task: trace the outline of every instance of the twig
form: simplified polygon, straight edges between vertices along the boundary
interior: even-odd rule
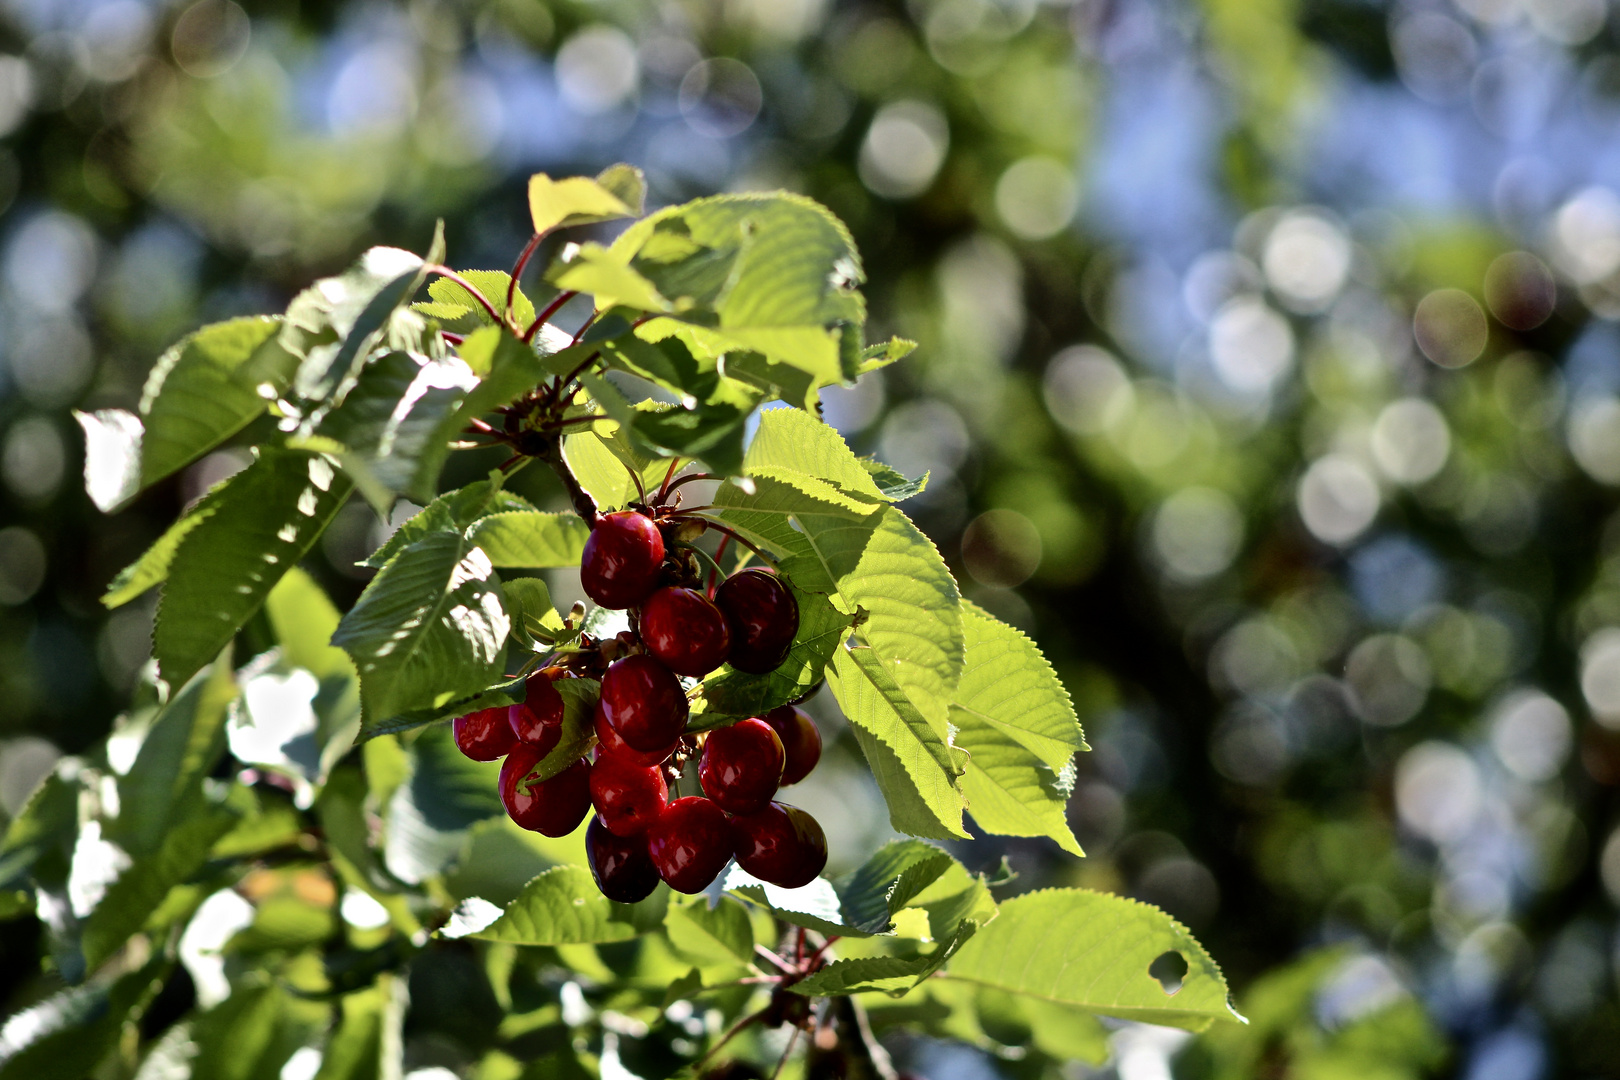
[[[679,455],[671,460],[671,461],[665,477],[660,487],[658,494],[658,500],[661,505],[670,488],[670,484],[679,465],[680,461]]]
[[[539,314],[523,334],[522,339],[525,343],[531,342],[538,331],[564,305],[578,295],[577,291],[569,290],[561,293],[544,309]]]
[[[514,305],[515,294],[518,281],[543,237],[542,233],[536,232],[521,252],[510,275],[506,299],[506,309],[509,323],[516,332]]]
[[[560,396],[566,388],[570,384],[595,362],[600,356],[600,350],[594,350],[588,357],[574,368],[561,380],[556,384],[556,393]]]
[[[700,511],[708,508],[694,508],[690,510],[675,510],[668,516],[691,517],[702,521],[710,528],[732,538],[751,551],[769,566],[776,568],[776,561],[762,551],[751,542],[731,529],[710,518],[701,516]]]
[[[560,439],[552,439],[547,442],[545,451],[538,456],[548,464],[559,478],[568,492],[575,512],[586,522],[587,526],[594,529],[599,517],[598,509],[593,499],[582,487],[562,456]]]
[[[702,480],[720,480],[725,478],[718,474],[708,473],[691,473],[679,477],[669,484],[664,497],[687,483]]]
[[[900,1080],[889,1055],[872,1034],[863,1009],[850,996],[835,998],[834,1008],[839,1027],[845,1036],[840,1041],[847,1047],[845,1055],[846,1063],[851,1066],[846,1075],[853,1080],[857,1077],[872,1077],[878,1080]]]
[[[487,297],[473,285],[459,274],[447,267],[439,264],[429,264],[424,268],[427,273],[436,274],[451,281],[467,291],[472,298],[481,305],[494,321],[498,324],[503,322],[502,316]]]
[[[771,1080],[777,1080],[791,1053],[801,1032],[799,1026],[794,1026],[782,1055],[771,1075]]]
[[[570,344],[578,344],[584,335],[596,321],[601,312],[593,312],[585,321],[575,333]]]
[[[794,975],[798,974],[797,970],[774,952],[756,943],[754,949],[759,956],[770,961],[782,970],[784,974]]]
[[[749,1026],[759,1021],[764,1014],[765,1010],[759,1010],[736,1021],[705,1054],[694,1063],[693,1068],[694,1072],[699,1071],[707,1061],[734,1037]]]

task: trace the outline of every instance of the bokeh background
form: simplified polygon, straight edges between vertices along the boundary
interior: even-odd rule
[[[96,599],[109,578],[242,455],[223,450],[110,519],[83,496],[74,408],[132,407],[156,354],[201,322],[281,308],[294,291],[376,242],[422,249],[442,217],[454,266],[505,268],[529,235],[522,190],[529,172],[588,173],[621,159],[645,168],[655,205],[725,190],[789,188],[820,199],[848,222],[866,259],[873,337],[897,332],[921,343],[914,357],[827,399],[826,416],[858,448],[932,482],[907,508],[939,546],[971,598],[1038,638],[1074,695],[1093,751],[1081,756],[1069,816],[1089,858],[1073,861],[1047,841],[978,840],[956,851],[974,869],[1008,860],[1021,888],[1080,883],[1154,901],[1188,923],[1224,966],[1254,1024],[1197,1037],[1125,1026],[1102,1073],[1125,1080],[1215,1076],[1458,1076],[1478,1080],[1620,1076],[1620,831],[1620,13],[1605,0],[658,0],[0,0],[0,812],[13,813],[51,762],[105,736],[149,651],[151,603],[106,616]],[[884,839],[883,812],[829,701],[814,703],[835,747],[805,802],[827,822],[840,866]],[[938,1078],[1020,1076],[1017,1054],[989,1039],[973,1050],[895,1034],[890,1042],[915,1071]],[[368,573],[353,565],[389,528],[358,503],[343,512],[311,569],[346,604]],[[33,970],[39,926],[29,917],[0,926],[0,988]],[[489,466],[473,457],[446,476],[452,484]]]

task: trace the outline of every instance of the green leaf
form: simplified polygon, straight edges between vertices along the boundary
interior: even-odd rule
[[[722,896],[718,904],[710,909],[707,897],[699,896],[671,903],[665,919],[665,928],[672,945],[686,957],[705,966],[724,964],[752,964],[754,960],[754,934],[748,912],[742,904],[731,898]]]
[[[603,511],[619,509],[640,498],[640,492],[632,476],[639,477],[643,488],[650,494],[659,487],[669,469],[670,460],[657,458],[635,449],[618,433],[602,434],[594,430],[569,434],[564,442],[564,458],[583,488]]]
[[[204,778],[211,774],[224,750],[226,711],[239,692],[228,652],[181,688],[150,721],[132,766],[118,781],[120,812],[110,836],[136,858],[158,851],[164,845],[166,835],[190,813]]]
[[[398,1053],[397,1029],[400,1019],[402,998],[393,975],[384,973],[374,985],[364,990],[343,995],[339,1002],[338,1022],[327,1037],[323,1047],[320,1069],[313,1080],[375,1080],[402,1073],[402,1063],[396,1060],[390,1064],[385,1058]]]
[[[565,253],[566,261],[553,268],[547,279],[560,290],[573,291],[591,295],[599,312],[623,305],[642,311],[667,312],[674,306],[660,294],[655,285],[630,266],[625,256],[592,241]]]
[[[213,658],[258,609],[273,586],[309,550],[348,495],[350,486],[324,457],[306,452],[265,449],[253,464],[229,480],[215,498],[211,512],[185,533],[176,546],[158,610],[153,648],[164,680],[177,687]]]
[[[496,922],[471,936],[479,939],[521,945],[558,945],[625,941],[656,929],[664,922],[670,893],[661,887],[647,899],[632,905],[615,903],[602,896],[586,868],[560,865],[544,872],[530,882]]]
[[[866,937],[891,933],[893,916],[916,900],[942,874],[953,868],[967,876],[953,858],[936,847],[914,840],[890,842],[857,869],[834,882],[821,878],[799,889],[786,889],[757,880],[737,866],[728,871],[725,887],[767,908],[781,920],[831,936]]]
[[[498,793],[499,762],[475,762],[461,754],[447,725],[427,729],[411,744],[408,755],[410,774],[389,802],[383,858],[389,872],[402,881],[416,885],[452,865],[461,852],[469,829],[475,824],[504,812]]]
[[[161,953],[136,970],[127,972],[111,983],[99,982],[62,991],[9,1017],[0,1033],[0,1080],[79,1080],[96,1072],[99,1063],[110,1052],[131,1012],[144,1008],[157,991],[173,962]]]
[[[528,774],[536,783],[556,775],[587,754],[597,744],[594,729],[594,710],[599,697],[600,684],[595,680],[580,678],[558,679],[554,684],[564,702],[562,733],[556,746]]]
[[[1154,907],[1116,896],[1077,889],[1051,889],[1023,895],[1001,903],[1000,915],[964,945],[945,970],[946,977],[1108,1016],[1200,1030],[1216,1019],[1242,1019],[1230,1006],[1228,989],[1218,966],[1182,926]],[[1180,988],[1170,995],[1148,969],[1165,952],[1179,953],[1189,966]]]
[[[126,567],[114,577],[101,601],[109,609],[118,607],[136,598],[166,579],[180,543],[197,526],[219,509],[224,490],[237,476],[232,476],[214,486],[188,510],[135,562]]]
[[[534,645],[537,633],[543,636],[541,640],[548,642],[565,633],[562,619],[553,606],[548,587],[542,579],[530,577],[503,580],[503,590],[514,633],[524,643]]]
[[[77,842],[79,785],[54,770],[44,778],[15,817],[10,821],[0,842],[0,886],[13,887],[25,881],[39,860],[55,855],[65,882],[68,870],[66,864]]]
[[[901,473],[869,456],[857,459],[860,465],[869,473],[883,495],[892,501],[902,501],[922,493],[926,488],[929,477],[927,472],[914,479],[907,479]]]
[[[578,566],[590,530],[583,520],[571,513],[545,513],[537,511],[513,511],[487,515],[474,524],[469,533],[471,541],[483,550],[494,566],[501,568],[540,568]]]
[[[365,730],[374,733],[378,724],[408,710],[438,708],[454,698],[486,688],[502,675],[510,623],[501,601],[501,583],[484,552],[457,533],[431,533],[407,547],[373,579],[340,624],[332,640],[351,655],[360,673]]]
[[[82,927],[81,944],[87,967],[95,969],[121,947],[131,935],[140,929],[173,888],[189,880],[204,864],[215,841],[230,830],[238,815],[222,806],[211,806],[200,797],[188,800],[187,812],[165,833],[156,851],[136,859],[109,887]]]
[[[717,725],[729,717],[757,716],[787,702],[803,697],[822,681],[826,667],[852,624],[852,618],[839,612],[823,594],[805,592],[787,578],[783,579],[799,605],[800,624],[789,654],[779,667],[763,676],[741,672],[727,665],[705,678],[699,694],[692,700],[689,730],[700,731]]]
[[[578,176],[555,180],[543,173],[534,174],[529,180],[528,199],[534,232],[542,234],[558,228],[613,220],[640,214],[645,187],[639,170],[623,165],[614,165],[594,179]]]
[[[1066,691],[1039,649],[1022,632],[999,622],[971,603],[963,602],[963,622],[966,647],[964,668],[950,716],[957,729],[955,744],[969,754],[962,786],[975,821],[989,833],[1018,836],[1050,836],[1065,850],[1077,856],[1083,854],[1066,820],[1066,806],[1073,787],[1073,753],[1087,748]]]
[[[412,310],[450,325],[455,329],[466,332],[491,323],[490,317],[481,304],[460,284],[447,278],[437,278],[428,285],[428,292],[434,302],[412,304]],[[506,297],[512,280],[507,272],[468,269],[458,271],[459,276],[481,292],[503,318],[507,315]],[[517,325],[526,328],[533,320],[536,310],[521,288],[514,288],[512,309]]]
[[[789,470],[828,482],[855,496],[874,501],[885,497],[869,468],[853,453],[837,430],[803,411],[777,408],[761,413],[759,427],[748,449],[745,465],[746,472],[766,471],[768,475],[779,476],[779,470]]]
[[[861,354],[861,359],[856,374],[863,375],[887,366],[908,355],[917,347],[915,342],[903,338],[893,337],[889,341],[865,347]]]
[[[290,665],[310,671],[321,679],[354,675],[354,668],[347,655],[329,642],[341,619],[341,613],[314,578],[300,568],[294,566],[267,596],[265,610],[280,646],[282,659]]]
[[[519,676],[500,680],[478,690],[457,695],[434,707],[406,710],[388,718],[370,720],[363,723],[355,742],[366,743],[380,735],[408,732],[440,720],[452,718],[487,708],[508,706],[524,700],[526,677]]]
[[[146,429],[142,442],[140,481],[143,487],[185,466],[241,430],[287,389],[298,361],[279,344],[280,317],[243,317],[205,327],[172,347],[155,364],[144,387],[139,408]]]
[[[84,480],[86,491],[94,505],[105,514],[123,507],[140,490],[141,449],[144,432],[139,418],[124,409],[102,409],[89,414],[74,409],[73,415],[81,427],[85,443]]]
[[[951,959],[979,929],[977,922],[963,922],[947,939],[935,943],[930,951],[913,956],[891,956],[861,957],[836,960],[808,978],[791,986],[792,991],[809,996],[840,995],[874,991],[902,995],[930,977]]]
[[[375,568],[383,567],[408,546],[433,533],[461,533],[487,514],[515,511],[534,511],[534,507],[520,496],[496,486],[490,481],[477,481],[462,488],[440,495],[407,520],[375,551],[361,564]]]
[[[955,753],[914,705],[871,649],[858,646],[837,651],[827,681],[858,740],[890,811],[891,824],[902,833],[943,839],[969,837],[961,822],[963,798],[955,783],[962,768],[959,753]]]
[[[299,294],[288,308],[279,340],[282,347],[301,360],[294,384],[298,395],[312,401],[340,400],[373,347],[380,340],[395,311],[415,293],[426,275],[426,263],[417,255],[396,248],[375,247],[366,251],[352,268],[337,277],[322,279]]]

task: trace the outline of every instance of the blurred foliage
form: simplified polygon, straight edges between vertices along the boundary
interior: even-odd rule
[[[921,346],[870,390],[826,393],[826,418],[907,475],[933,471],[914,512],[981,607],[1034,633],[1066,679],[1091,741],[1068,813],[1088,857],[1076,864],[1047,841],[977,840],[955,848],[970,869],[1010,860],[1018,891],[1056,883],[1103,887],[1158,902],[1191,926],[1230,974],[1255,1024],[1183,1044],[1132,1026],[1112,1034],[1112,1068],[1128,1080],[1170,1060],[1178,1076],[1615,1075],[1620,711],[1620,165],[1600,152],[1620,120],[1620,31],[1602,0],[1147,2],[727,0],[723,2],[5,0],[0,28],[0,481],[0,807],[13,814],[59,755],[83,752],[111,729],[149,652],[151,607],[104,615],[95,597],[186,503],[243,462],[224,450],[106,519],[72,480],[82,453],[67,408],[133,407],[152,358],[202,321],[282,309],[296,287],[378,241],[421,250],[443,216],[453,265],[505,265],[527,237],[521,186],[531,171],[590,172],[621,158],[647,168],[653,206],[721,189],[793,188],[823,201],[849,222],[867,265],[874,339],[898,332]],[[410,1060],[452,1064],[457,979],[488,993],[486,976],[450,951],[411,977]],[[939,1077],[986,1066],[1018,1076],[1020,1032],[943,998],[943,1023],[978,1026],[979,1062],[919,1038],[892,1041],[907,1067]],[[346,608],[387,525],[357,502],[345,509],[309,568]],[[8,1014],[50,994],[58,976],[33,967],[41,924],[19,909],[0,934]],[[851,848],[879,843],[858,773],[830,766],[822,801],[843,811]],[[244,881],[256,914],[250,948],[270,954],[316,930]],[[520,965],[509,991],[530,1001],[534,1053],[556,1046],[558,989]],[[303,1014],[271,1003],[262,1038],[297,1040]],[[493,853],[517,849],[511,837],[477,833]],[[561,497],[525,473],[538,505]]]

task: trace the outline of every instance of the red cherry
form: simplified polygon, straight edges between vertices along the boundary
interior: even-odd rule
[[[650,895],[661,879],[648,854],[646,840],[643,836],[621,837],[609,831],[599,818],[593,818],[587,827],[585,840],[588,864],[600,891],[610,900],[621,903],[635,903]]]
[[[453,732],[457,746],[465,756],[476,761],[493,761],[509,753],[518,741],[507,723],[505,706],[480,710],[457,718],[453,722]]]
[[[675,675],[651,655],[637,654],[617,661],[609,667],[601,683],[600,706],[607,721],[630,748],[644,752],[655,751],[678,738],[684,730],[688,715],[688,702]]]
[[[589,766],[582,757],[553,777],[527,787],[523,784],[543,756],[532,744],[519,744],[508,756],[500,772],[499,789],[503,803],[511,819],[522,827],[552,837],[561,837],[573,832],[583,820],[590,806]]]
[[[597,815],[596,819],[617,836],[633,836],[644,832],[658,817],[668,803],[668,789],[661,765],[638,766],[603,753],[592,765],[590,773],[591,800]]]
[[[781,665],[788,655],[799,626],[798,603],[785,585],[772,572],[759,568],[750,568],[733,574],[720,584],[714,601],[726,616],[732,639],[729,662],[740,671],[755,674],[769,673]]]
[[[771,801],[761,812],[731,819],[735,834],[735,853],[739,865],[755,878],[786,888],[797,888],[808,884],[824,869],[827,859],[827,846],[824,832],[814,818],[802,809]]]
[[[592,600],[607,608],[622,609],[640,605],[657,585],[665,552],[662,534],[650,518],[632,509],[601,515],[584,546],[580,571],[582,588]]]
[[[644,767],[659,765],[671,756],[679,744],[679,736],[667,745],[651,752],[642,752],[629,747],[606,720],[599,705],[594,713],[594,724],[600,750],[603,756],[610,756],[631,765]]]
[[[677,891],[689,894],[702,892],[715,878],[732,856],[732,838],[730,824],[724,812],[711,800],[698,796],[686,796],[671,803],[647,833],[648,853],[661,878]]]
[[[544,672],[531,675],[525,682],[526,694],[524,701],[510,706],[508,710],[508,721],[513,732],[520,741],[554,747],[560,737],[564,708],[562,696]]]
[[[667,587],[654,592],[642,608],[639,624],[640,635],[649,652],[671,670],[680,675],[701,678],[725,662],[731,645],[731,636],[725,617],[718,607],[697,590],[679,587]]]
[[[821,735],[808,714],[804,710],[792,705],[784,705],[770,711],[762,718],[775,730],[783,745],[786,759],[780,786],[792,785],[804,779],[818,764],[822,748]]]
[[[699,778],[706,795],[728,814],[752,814],[765,808],[775,793],[782,776],[785,758],[782,743],[771,725],[758,718],[749,718],[729,727],[716,729],[707,736],[699,764]]]

